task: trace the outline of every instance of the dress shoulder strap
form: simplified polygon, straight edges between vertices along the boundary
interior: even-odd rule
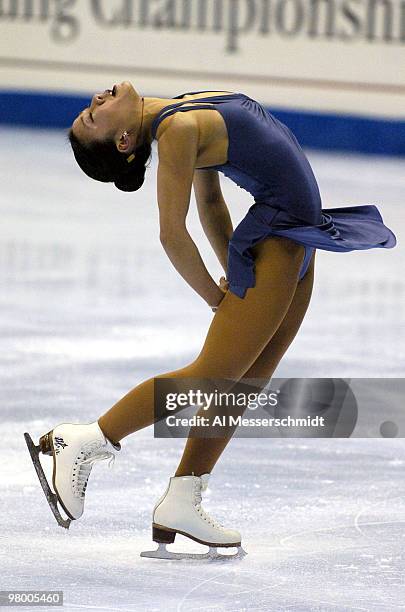
[[[198,91],[188,92],[181,94],[177,96],[174,96],[174,99],[178,99],[182,98],[187,95],[194,95],[202,93],[206,93],[213,92],[218,93],[220,92],[215,92],[215,90],[201,90],[203,91]],[[235,92],[230,92],[225,90],[221,90],[221,93],[232,94]]]
[[[210,104],[202,104],[204,103],[189,105],[187,101],[165,107],[155,118],[152,124],[152,136],[153,140],[156,136],[156,133],[161,121],[177,112],[186,112],[190,110],[201,109],[212,109],[214,105]]]
[[[171,104],[163,108],[158,114],[153,121],[151,131],[153,140],[156,136],[157,130],[162,120],[171,115],[177,112],[186,112],[190,110],[203,109],[210,109],[214,108],[214,105],[225,100],[234,99],[241,95],[230,92],[229,94],[224,94],[216,96],[208,96],[204,98],[191,99]],[[188,93],[185,93],[177,97],[173,99],[183,98],[184,96],[199,93],[206,93],[204,92],[192,92]]]

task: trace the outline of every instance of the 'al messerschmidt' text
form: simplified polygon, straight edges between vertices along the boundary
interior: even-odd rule
[[[208,417],[195,415],[191,417],[178,417],[171,415],[166,418],[166,423],[168,427],[188,426],[189,427],[230,427],[234,426],[253,427],[324,427],[324,417],[319,416],[295,417],[288,416],[277,418],[254,418],[244,417],[240,415],[217,415],[212,420]]]

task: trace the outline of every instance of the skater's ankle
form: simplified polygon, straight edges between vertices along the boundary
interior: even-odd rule
[[[114,446],[118,447],[121,445],[120,444],[119,440],[116,440],[111,437],[108,432],[106,432],[102,425],[102,424],[99,419],[99,421],[97,421],[99,427],[108,442],[109,442]]]
[[[210,472],[206,470],[201,471],[201,470],[192,471],[184,470],[177,470],[174,475],[174,477],[180,477],[191,476],[200,477],[206,474],[209,474]]]

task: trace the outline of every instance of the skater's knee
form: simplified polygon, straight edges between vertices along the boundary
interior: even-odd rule
[[[230,359],[228,360],[215,360],[208,354],[201,353],[192,364],[188,367],[189,376],[194,378],[207,379],[213,378],[233,381],[238,381],[246,370],[246,367],[242,367],[235,358],[235,356],[229,355]]]
[[[188,378],[201,379],[211,379],[215,378],[224,379],[239,380],[242,375],[246,371],[246,367],[242,367],[233,356],[229,353],[229,360],[217,359],[208,351],[202,351],[195,360],[182,368],[169,372],[164,373],[153,377],[152,381],[156,379],[184,379]]]

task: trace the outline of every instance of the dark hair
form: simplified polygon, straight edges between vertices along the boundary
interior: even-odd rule
[[[113,182],[117,188],[123,191],[129,192],[137,190],[143,185],[147,163],[151,156],[151,143],[144,143],[136,148],[134,152],[134,157],[121,154],[117,149],[114,141],[110,140],[101,142],[95,141],[88,145],[84,146],[70,129],[68,136],[73,152],[75,158],[79,166],[87,176],[96,180],[104,182]]]

